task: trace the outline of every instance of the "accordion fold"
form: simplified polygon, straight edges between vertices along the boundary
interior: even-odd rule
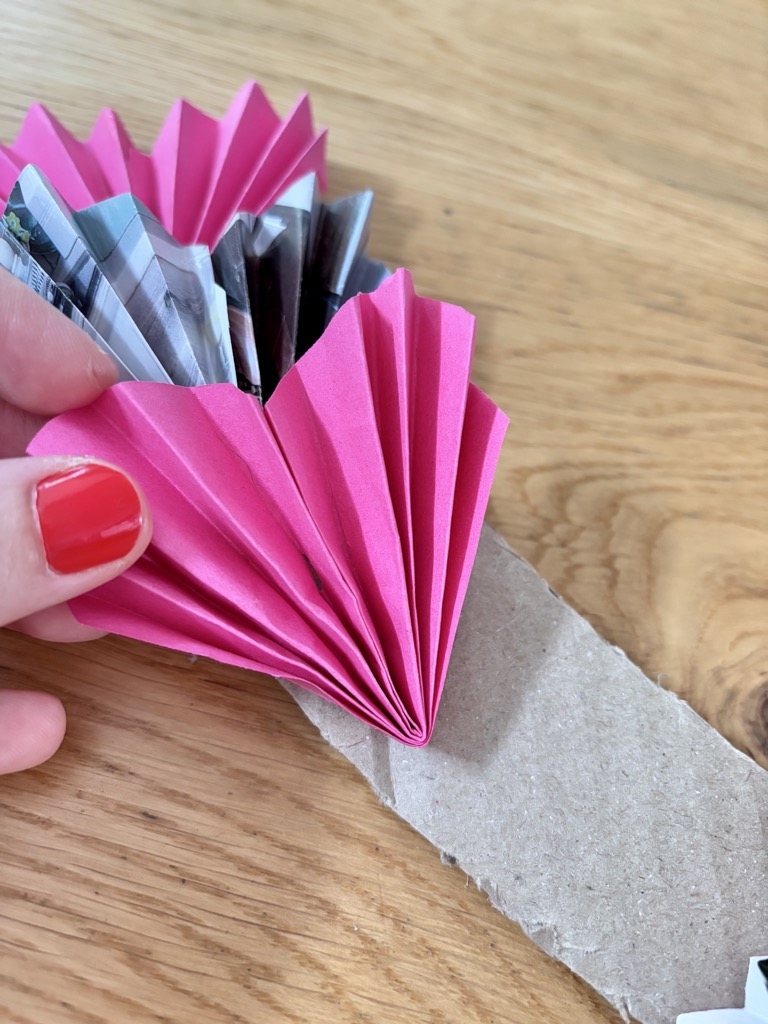
[[[363,721],[409,745],[423,745],[431,734],[507,419],[470,381],[475,320],[461,308],[416,296],[409,273],[399,270],[373,293],[350,299],[332,319],[325,333],[285,375],[265,406],[228,384],[187,388],[151,383],[126,383],[114,387],[89,407],[59,416],[44,427],[29,447],[30,454],[76,454],[106,459],[133,475],[148,495],[155,522],[154,538],[145,556],[123,575],[71,604],[77,619],[99,628],[289,679],[337,703]]]
[[[183,244],[202,243],[214,248],[234,214],[241,212],[258,214],[266,210],[289,185],[307,173],[315,172],[325,190],[325,132],[315,132],[308,95],[302,95],[287,117],[281,121],[258,84],[249,81],[239,92],[225,115],[217,121],[182,99],[173,104],[149,155],[136,148],[118,115],[109,107],[101,112],[87,141],[77,140],[42,104],[31,106],[14,143],[0,147],[0,200],[7,199],[21,170],[31,163],[50,178],[69,205],[79,210],[121,193],[131,193],[159,219],[169,233]]]

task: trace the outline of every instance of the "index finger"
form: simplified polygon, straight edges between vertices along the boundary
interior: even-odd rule
[[[79,327],[6,270],[0,267],[0,398],[25,411],[48,416],[89,403],[118,379],[117,367]]]

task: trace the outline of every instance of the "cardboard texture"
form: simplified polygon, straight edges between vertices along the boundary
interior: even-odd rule
[[[735,749],[682,702],[647,679],[619,650],[610,646],[486,525],[458,629],[440,711],[430,745],[417,749],[393,742],[315,695],[287,687],[324,736],[364,774],[378,796],[477,882],[496,908],[517,922],[542,949],[564,962],[622,1012],[646,1024],[673,1024],[678,1012],[742,1004],[744,965],[751,955],[768,947],[768,774]]]
[[[743,1009],[726,1009],[688,1013],[678,1016],[677,1024],[768,1024],[768,958],[757,956],[751,959],[745,988]]]

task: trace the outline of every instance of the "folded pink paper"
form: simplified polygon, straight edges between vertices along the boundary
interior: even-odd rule
[[[172,107],[149,156],[135,148],[118,115],[111,109],[102,110],[87,141],[79,141],[40,104],[30,107],[14,144],[0,147],[0,198],[5,203],[22,168],[31,163],[38,167],[73,208],[79,210],[116,195],[130,192],[155,214],[169,232],[182,244],[203,243],[214,249],[235,212],[262,214],[291,183],[308,173],[317,172],[321,189],[325,188],[325,132],[314,132],[308,96],[302,95],[288,117],[282,122],[257,84],[251,81],[241,89],[226,114],[217,121],[181,99]]]
[[[45,426],[29,447],[30,454],[77,454],[108,459],[136,477],[149,498],[155,523],[153,541],[145,556],[123,576],[72,603],[79,620],[103,629],[287,678],[334,701],[367,723],[410,745],[424,745],[431,733],[507,418],[469,381],[475,320],[462,309],[415,295],[409,273],[400,270],[373,293],[350,300],[334,318],[323,336],[283,378],[266,407],[229,385],[187,388],[145,383],[118,384],[89,407],[62,415]]]

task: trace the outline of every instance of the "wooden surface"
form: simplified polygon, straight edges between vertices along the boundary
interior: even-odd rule
[[[758,0],[591,0],[442,0],[374,3],[200,2],[1,0],[5,57],[0,68],[0,136],[12,139],[28,103],[41,99],[82,134],[105,103],[119,108],[140,143],[149,144],[171,100],[181,94],[218,115],[244,79],[256,76],[283,113],[304,87],[311,92],[318,121],[330,125],[330,179],[335,194],[370,186],[378,193],[371,254],[410,267],[421,292],[465,304],[480,318],[475,378],[513,418],[488,517],[581,613],[652,675],[684,696],[731,740],[768,765],[768,556],[766,272],[766,5]],[[405,825],[379,806],[347,763],[324,745],[282,691],[247,674],[115,639],[65,650],[6,633],[0,642],[0,685],[39,685],[63,695],[72,725],[60,755],[37,771],[0,780],[0,1017],[9,1024],[302,1022],[324,1024],[615,1024],[617,1018],[587,988],[542,954]]]

